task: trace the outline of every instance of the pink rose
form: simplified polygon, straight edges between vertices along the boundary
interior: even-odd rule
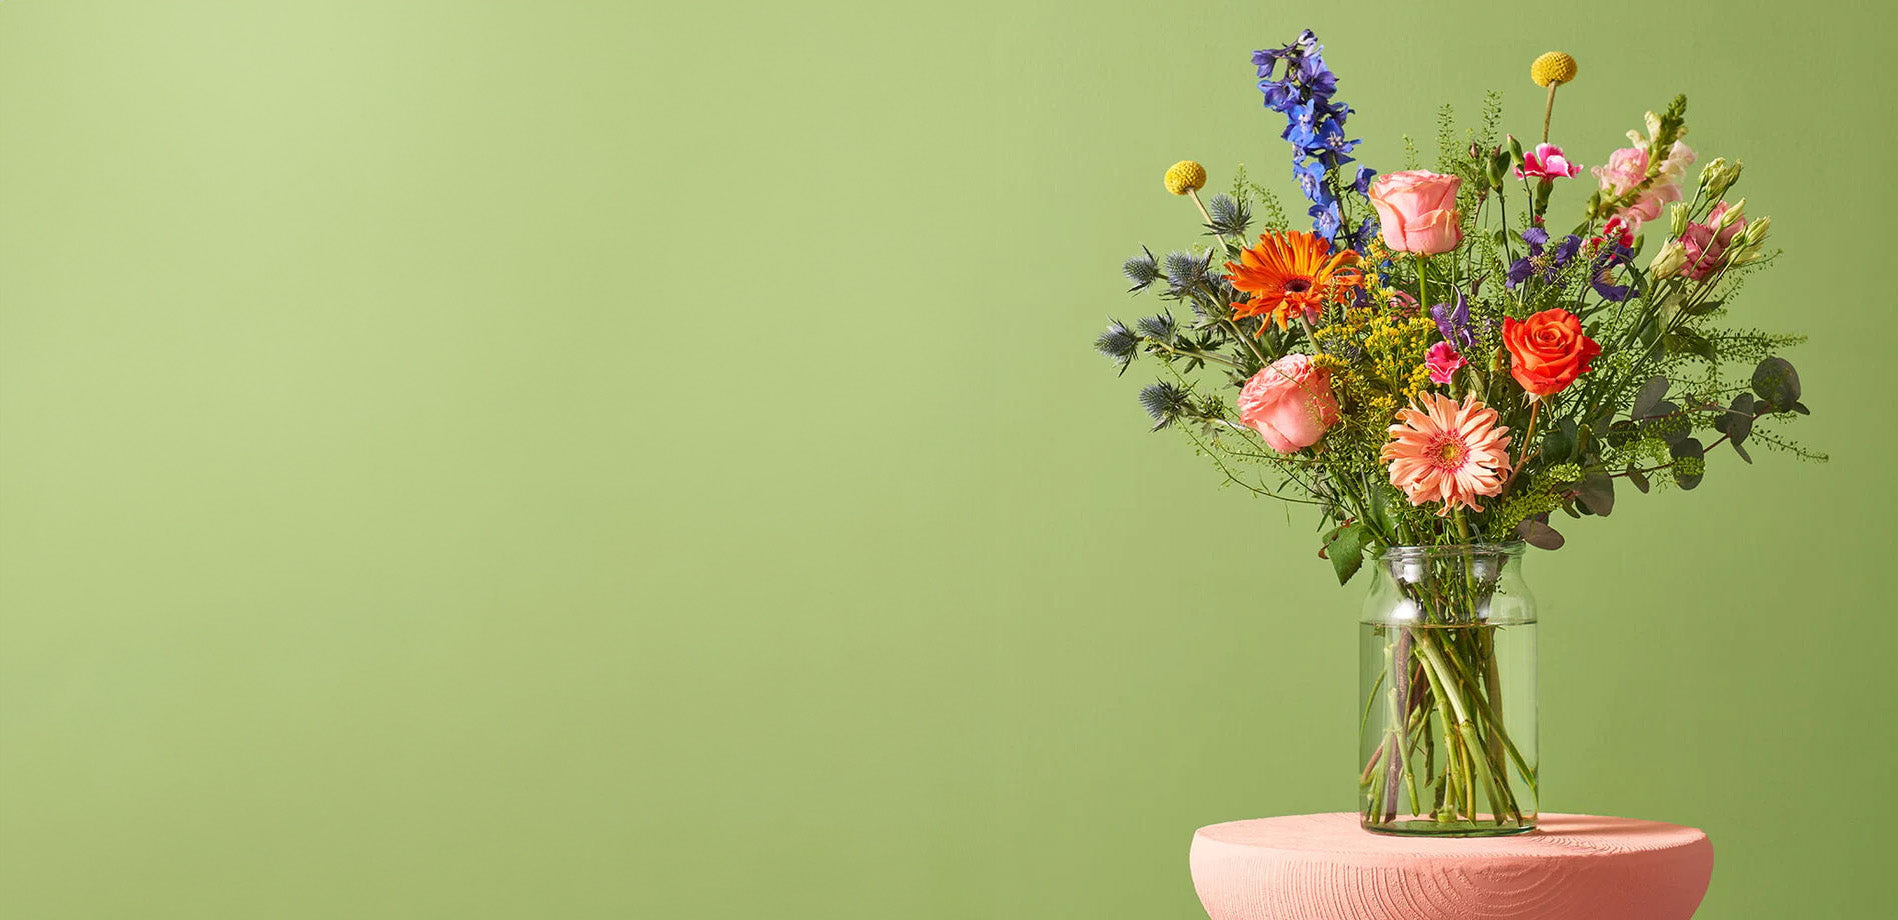
[[[1426,353],[1425,364],[1429,371],[1430,378],[1434,383],[1446,385],[1451,383],[1457,369],[1465,366],[1466,361],[1449,342],[1439,341],[1431,346]]]
[[[1368,194],[1379,215],[1384,242],[1391,250],[1424,254],[1435,254],[1453,250],[1461,242],[1460,213],[1455,206],[1461,177],[1438,174],[1422,170],[1407,170],[1384,175],[1373,183]]]
[[[1533,177],[1550,178],[1561,178],[1572,177],[1580,173],[1581,166],[1567,161],[1560,146],[1541,142],[1534,150],[1524,155],[1524,164],[1515,168],[1515,175],[1519,178]]]
[[[1659,216],[1663,205],[1680,200],[1682,195],[1680,186],[1687,168],[1696,158],[1694,152],[1682,142],[1676,141],[1662,164],[1654,181],[1635,201],[1616,214],[1634,228]],[[1612,154],[1607,165],[1593,169],[1606,198],[1622,195],[1645,179],[1650,164],[1645,146],[1618,149]]]
[[[1276,361],[1253,376],[1242,388],[1237,404],[1242,422],[1255,429],[1273,450],[1288,454],[1317,443],[1338,418],[1338,404],[1331,390],[1329,370],[1312,366],[1310,357],[1294,352]]]
[[[1725,228],[1715,229],[1721,218],[1729,209],[1724,201],[1717,204],[1710,214],[1706,223],[1689,223],[1681,238],[1686,254],[1686,261],[1680,270],[1682,274],[1697,281],[1703,281],[1718,272],[1725,262],[1726,251],[1730,241],[1746,227],[1745,218],[1737,215]]]

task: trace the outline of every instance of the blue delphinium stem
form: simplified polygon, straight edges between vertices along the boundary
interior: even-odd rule
[[[1286,116],[1287,124],[1281,136],[1293,145],[1293,173],[1310,204],[1308,211],[1315,234],[1334,242],[1342,235],[1347,245],[1362,245],[1368,234],[1369,222],[1354,228],[1346,225],[1334,175],[1341,166],[1354,160],[1348,155],[1361,141],[1346,138],[1343,128],[1352,108],[1334,99],[1337,77],[1324,63],[1322,49],[1311,30],[1305,30],[1293,43],[1280,48],[1255,51],[1253,57],[1265,106]],[[1360,165],[1351,187],[1363,195],[1375,172]]]

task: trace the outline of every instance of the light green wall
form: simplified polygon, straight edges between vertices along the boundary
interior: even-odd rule
[[[1558,46],[1582,61],[1554,122],[1573,157],[1596,164],[1647,109],[1687,91],[1697,148],[1746,160],[1749,213],[1771,214],[1786,258],[1746,289],[1737,317],[1813,335],[1794,357],[1815,414],[1799,432],[1835,462],[1719,458],[1699,492],[1625,497],[1613,519],[1569,526],[1570,548],[1528,563],[1543,600],[1545,807],[1692,822],[1712,832],[1720,857],[1706,919],[1867,918],[1890,908],[1895,632],[1883,584],[1891,541],[1892,168],[1890,15],[1851,3],[964,3],[200,2],[6,0],[0,32],[0,915],[23,918],[1182,918],[1196,915],[1184,857],[1193,827],[1238,817],[1350,807],[1357,591],[1335,588],[1305,520],[1224,489],[1181,441],[1146,434],[1133,390],[1085,347],[1106,314],[1136,315],[1115,268],[1141,241],[1162,250],[1194,239],[1193,214],[1159,188],[1165,165],[1193,156],[1223,185],[1238,161],[1290,191],[1273,117],[1257,104],[1247,52],[1319,29],[1373,166],[1401,167],[1400,133],[1432,138],[1434,106],[1504,88],[1519,136],[1540,114],[1528,60]]]

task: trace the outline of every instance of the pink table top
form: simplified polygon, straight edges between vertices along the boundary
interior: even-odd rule
[[[1677,920],[1691,917],[1708,887],[1712,868],[1712,847],[1703,831],[1677,825],[1621,818],[1543,814],[1536,832],[1510,837],[1448,839],[1375,835],[1362,830],[1354,813],[1291,816],[1224,823],[1199,829],[1192,844],[1191,861],[1195,886],[1212,920]]]

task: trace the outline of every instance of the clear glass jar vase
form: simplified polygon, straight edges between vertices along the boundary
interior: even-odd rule
[[[1434,836],[1493,836],[1532,831],[1537,818],[1537,665],[1535,601],[1521,575],[1522,543],[1498,545],[1409,546],[1389,548],[1375,566],[1360,625],[1360,813],[1365,830],[1390,834]]]

